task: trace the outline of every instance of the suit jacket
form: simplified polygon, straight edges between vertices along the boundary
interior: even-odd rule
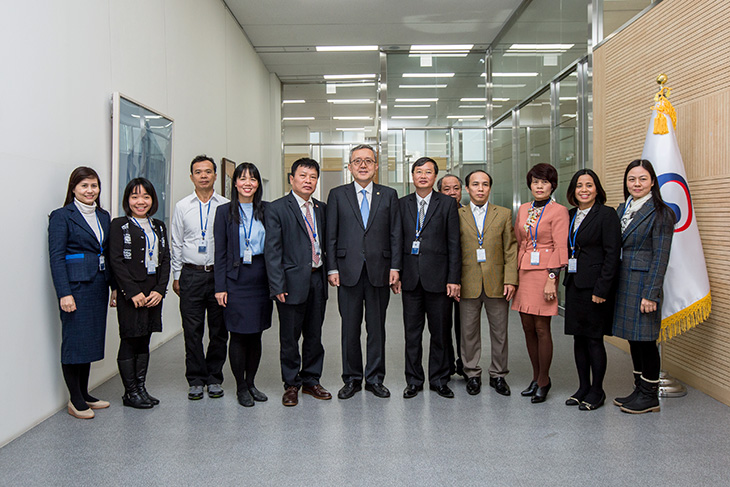
[[[374,183],[367,228],[363,223],[353,183],[333,188],[329,194],[327,204],[327,228],[326,237],[327,267],[329,271],[335,270],[339,272],[341,284],[345,286],[356,286],[365,265],[369,280],[374,287],[388,286],[390,269],[402,269],[402,244],[403,238],[397,192],[391,188]]]
[[[130,299],[143,291],[138,283],[145,281],[148,277],[145,259],[147,244],[143,230],[134,223],[126,215],[112,220],[109,233],[109,259],[113,275],[125,299]],[[155,275],[158,282],[153,289],[164,297],[165,296],[170,275],[170,253],[165,224],[161,220],[151,219],[157,237],[158,253],[158,265]]]
[[[295,196],[291,192],[268,205],[266,212],[266,226],[265,259],[270,291],[273,300],[277,294],[287,293],[286,304],[298,305],[306,302],[309,293],[312,269],[312,249],[307,226]],[[320,274],[323,281],[323,292],[320,298],[327,299],[326,254],[324,247],[326,228],[326,204],[312,198],[313,212],[321,248],[321,259],[323,270]]]
[[[570,223],[567,208],[553,201],[545,206],[537,229],[537,249],[540,254],[539,265],[531,265],[531,253],[533,249],[533,242],[524,227],[532,202],[522,204],[519,209],[515,223],[515,234],[518,241],[518,269],[526,270],[545,269],[556,269],[567,265],[568,261],[567,241],[568,229]]]
[[[415,193],[404,196],[399,202],[403,233],[403,268],[400,276],[403,290],[412,291],[417,287],[419,280],[426,292],[437,293],[445,293],[447,284],[459,284],[461,277],[461,254],[457,205],[454,198],[432,191],[420,236],[420,247],[418,255],[412,255],[411,250],[416,232],[418,208]]]
[[[227,291],[226,278],[237,280],[241,264],[240,249],[239,224],[234,222],[231,218],[230,209],[231,204],[238,205],[238,201],[234,194],[234,200],[219,206],[216,210],[214,226],[215,251],[214,268],[215,293]],[[268,202],[261,201],[264,214],[264,227],[266,229],[265,218]]]
[[[621,234],[619,219],[614,210],[599,203],[595,203],[583,220],[575,236],[575,257],[577,261],[577,273],[565,273],[564,282],[566,286],[573,285],[581,289],[593,289],[592,294],[605,299],[609,298],[614,286],[620,262]],[[572,222],[578,208],[574,208],[569,211],[569,217]],[[569,255],[571,255],[570,244],[573,230],[571,226],[568,243]]]
[[[661,322],[661,304],[663,296],[662,288],[669,257],[674,228],[674,222],[671,218],[659,219],[653,202],[650,198],[634,215],[633,219],[622,235],[622,253],[615,309],[614,326],[614,335],[630,340],[644,341],[657,339]],[[642,298],[658,303],[657,311],[650,313],[640,313],[640,303]],[[624,214],[624,204],[620,204],[617,210],[619,216]]]
[[[96,236],[84,217],[73,202],[52,212],[49,219],[48,236],[51,274],[58,299],[72,294],[71,287],[71,282],[87,282],[93,280],[99,268],[99,258],[100,246]],[[111,218],[108,212],[97,207],[96,213],[104,235],[103,245],[105,257],[108,257],[108,247],[109,230]],[[108,265],[104,272],[108,282],[112,279]]]
[[[476,299],[481,295],[482,289],[489,298],[498,298],[504,296],[504,284],[518,285],[517,256],[517,244],[512,225],[512,212],[506,208],[489,203],[485,224],[483,247],[486,252],[486,262],[481,263],[477,261],[476,251],[479,247],[478,240],[478,230],[469,204],[459,209],[462,261],[461,298]]]

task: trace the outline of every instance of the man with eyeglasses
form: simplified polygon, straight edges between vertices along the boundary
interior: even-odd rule
[[[413,163],[411,172],[415,191],[399,200],[403,232],[403,267],[400,284],[403,295],[403,314],[405,333],[405,373],[407,385],[403,393],[404,398],[413,398],[422,390],[425,379],[422,363],[422,344],[425,321],[427,317],[430,336],[428,370],[429,388],[444,398],[453,398],[454,394],[448,385],[453,358],[449,360],[449,349],[451,345],[449,319],[451,308],[451,299],[459,300],[461,267],[461,254],[458,209],[456,199],[432,190],[438,173],[438,167],[435,161],[428,157],[422,157]]]
[[[363,377],[366,383],[365,389],[382,398],[390,397],[390,393],[383,383],[385,372],[385,325],[386,311],[389,300],[389,285],[396,293],[401,266],[402,233],[397,193],[394,189],[373,183],[378,167],[375,151],[371,146],[364,144],[351,149],[348,167],[354,179],[353,183],[340,186],[330,190],[327,203],[326,254],[329,284],[338,288],[338,306],[342,321],[342,336],[343,386],[338,393],[339,399],[348,399],[361,390]],[[367,334],[367,356],[364,372],[360,340],[364,304],[365,310],[365,322]]]

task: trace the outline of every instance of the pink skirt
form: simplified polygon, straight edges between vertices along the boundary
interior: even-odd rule
[[[512,310],[528,314],[542,316],[554,316],[558,315],[558,302],[557,298],[550,301],[544,300],[544,290],[545,284],[548,278],[546,269],[541,269],[527,270],[519,269],[519,283],[512,304]]]

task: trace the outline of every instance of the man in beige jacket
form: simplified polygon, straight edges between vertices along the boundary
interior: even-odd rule
[[[462,257],[461,298],[460,306],[461,320],[461,351],[467,382],[466,389],[469,394],[476,395],[481,391],[481,368],[479,364],[481,353],[481,309],[484,304],[489,323],[491,344],[491,363],[488,369],[490,378],[489,383],[500,395],[510,395],[510,389],[505,379],[508,369],[508,303],[512,298],[518,283],[517,262],[517,244],[512,224],[511,210],[488,203],[492,182],[491,176],[483,170],[476,170],[465,176],[466,188],[471,200],[470,204],[459,209]]]

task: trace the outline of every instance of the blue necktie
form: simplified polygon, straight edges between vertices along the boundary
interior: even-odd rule
[[[367,199],[367,193],[365,189],[362,189],[361,191],[363,198],[360,209],[364,227],[367,227],[367,223],[369,215],[369,205]]]

